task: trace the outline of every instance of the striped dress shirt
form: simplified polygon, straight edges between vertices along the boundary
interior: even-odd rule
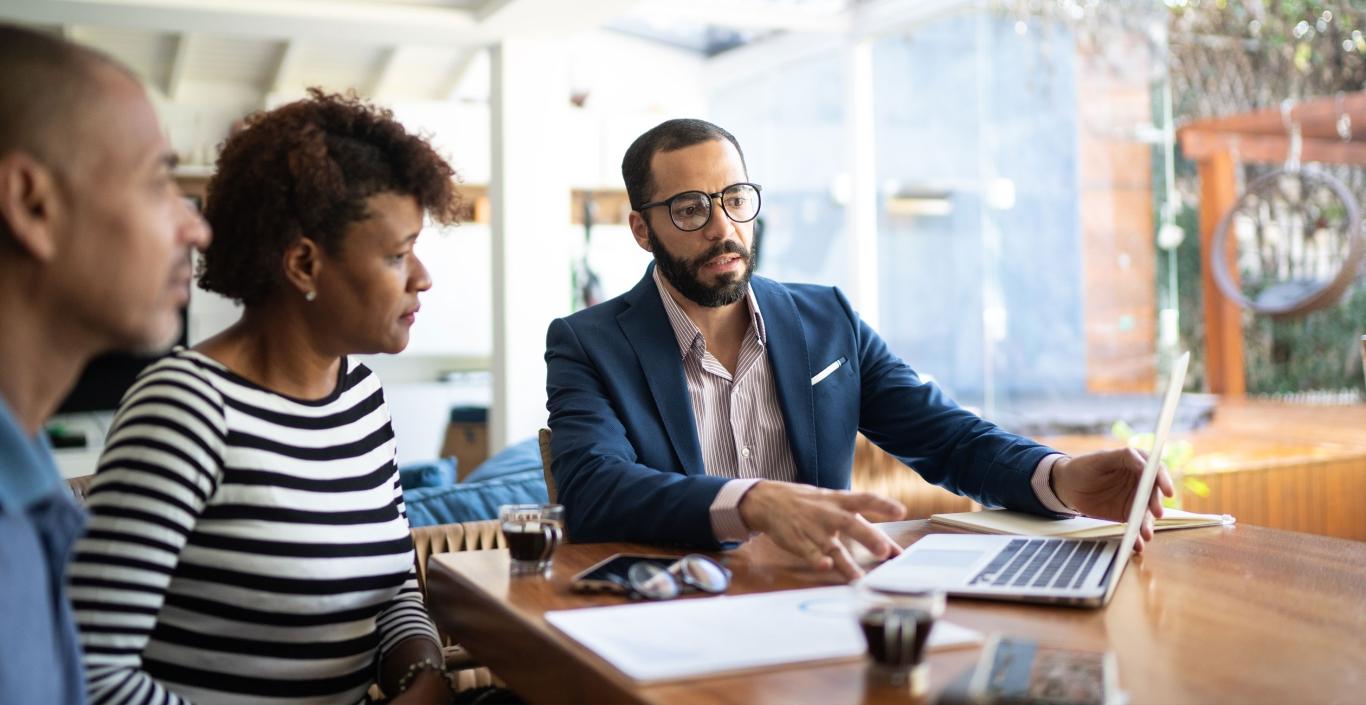
[[[678,343],[706,474],[736,479],[724,485],[711,506],[711,523],[718,541],[741,541],[751,534],[740,518],[738,505],[745,492],[761,479],[796,481],[796,469],[766,351],[766,334],[762,315],[751,288],[745,298],[752,321],[744,337],[734,375],[708,350],[704,336],[665,288],[657,268],[653,276]]]

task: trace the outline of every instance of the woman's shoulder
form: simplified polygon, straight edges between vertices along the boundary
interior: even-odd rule
[[[203,355],[187,348],[177,347],[143,369],[125,395],[124,405],[154,390],[165,391],[172,389],[202,398],[204,402],[221,409],[223,403],[221,391],[216,383],[216,375],[212,369],[218,364]]]
[[[349,392],[359,389],[369,392],[376,390],[382,390],[382,383],[377,373],[370,367],[365,364],[356,356],[351,355],[343,358],[344,374],[339,392]]]

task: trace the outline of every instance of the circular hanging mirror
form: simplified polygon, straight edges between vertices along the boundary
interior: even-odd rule
[[[1358,202],[1347,185],[1329,173],[1307,168],[1277,169],[1253,180],[1218,224],[1206,259],[1221,293],[1245,309],[1274,316],[1297,316],[1337,302],[1358,274],[1365,251]],[[1230,270],[1228,253],[1231,244],[1237,269],[1236,279]]]

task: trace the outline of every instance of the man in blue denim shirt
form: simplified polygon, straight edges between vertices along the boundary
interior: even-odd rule
[[[187,303],[190,272],[189,249],[207,244],[207,228],[179,194],[173,178],[174,157],[143,89],[130,73],[107,58],[51,36],[0,24],[0,197],[0,636],[0,699],[7,703],[83,703],[85,698],[78,643],[64,586],[66,560],[85,522],[57,471],[41,428],[91,358],[110,349],[157,349],[178,337],[179,309]]]

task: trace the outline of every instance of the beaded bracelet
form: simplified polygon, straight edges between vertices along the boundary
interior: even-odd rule
[[[425,657],[420,660],[413,662],[404,674],[397,682],[397,693],[403,693],[409,688],[413,679],[421,672],[430,670],[440,673],[445,681],[445,671],[441,664],[438,663],[429,657]],[[450,689],[449,683],[446,688]]]

